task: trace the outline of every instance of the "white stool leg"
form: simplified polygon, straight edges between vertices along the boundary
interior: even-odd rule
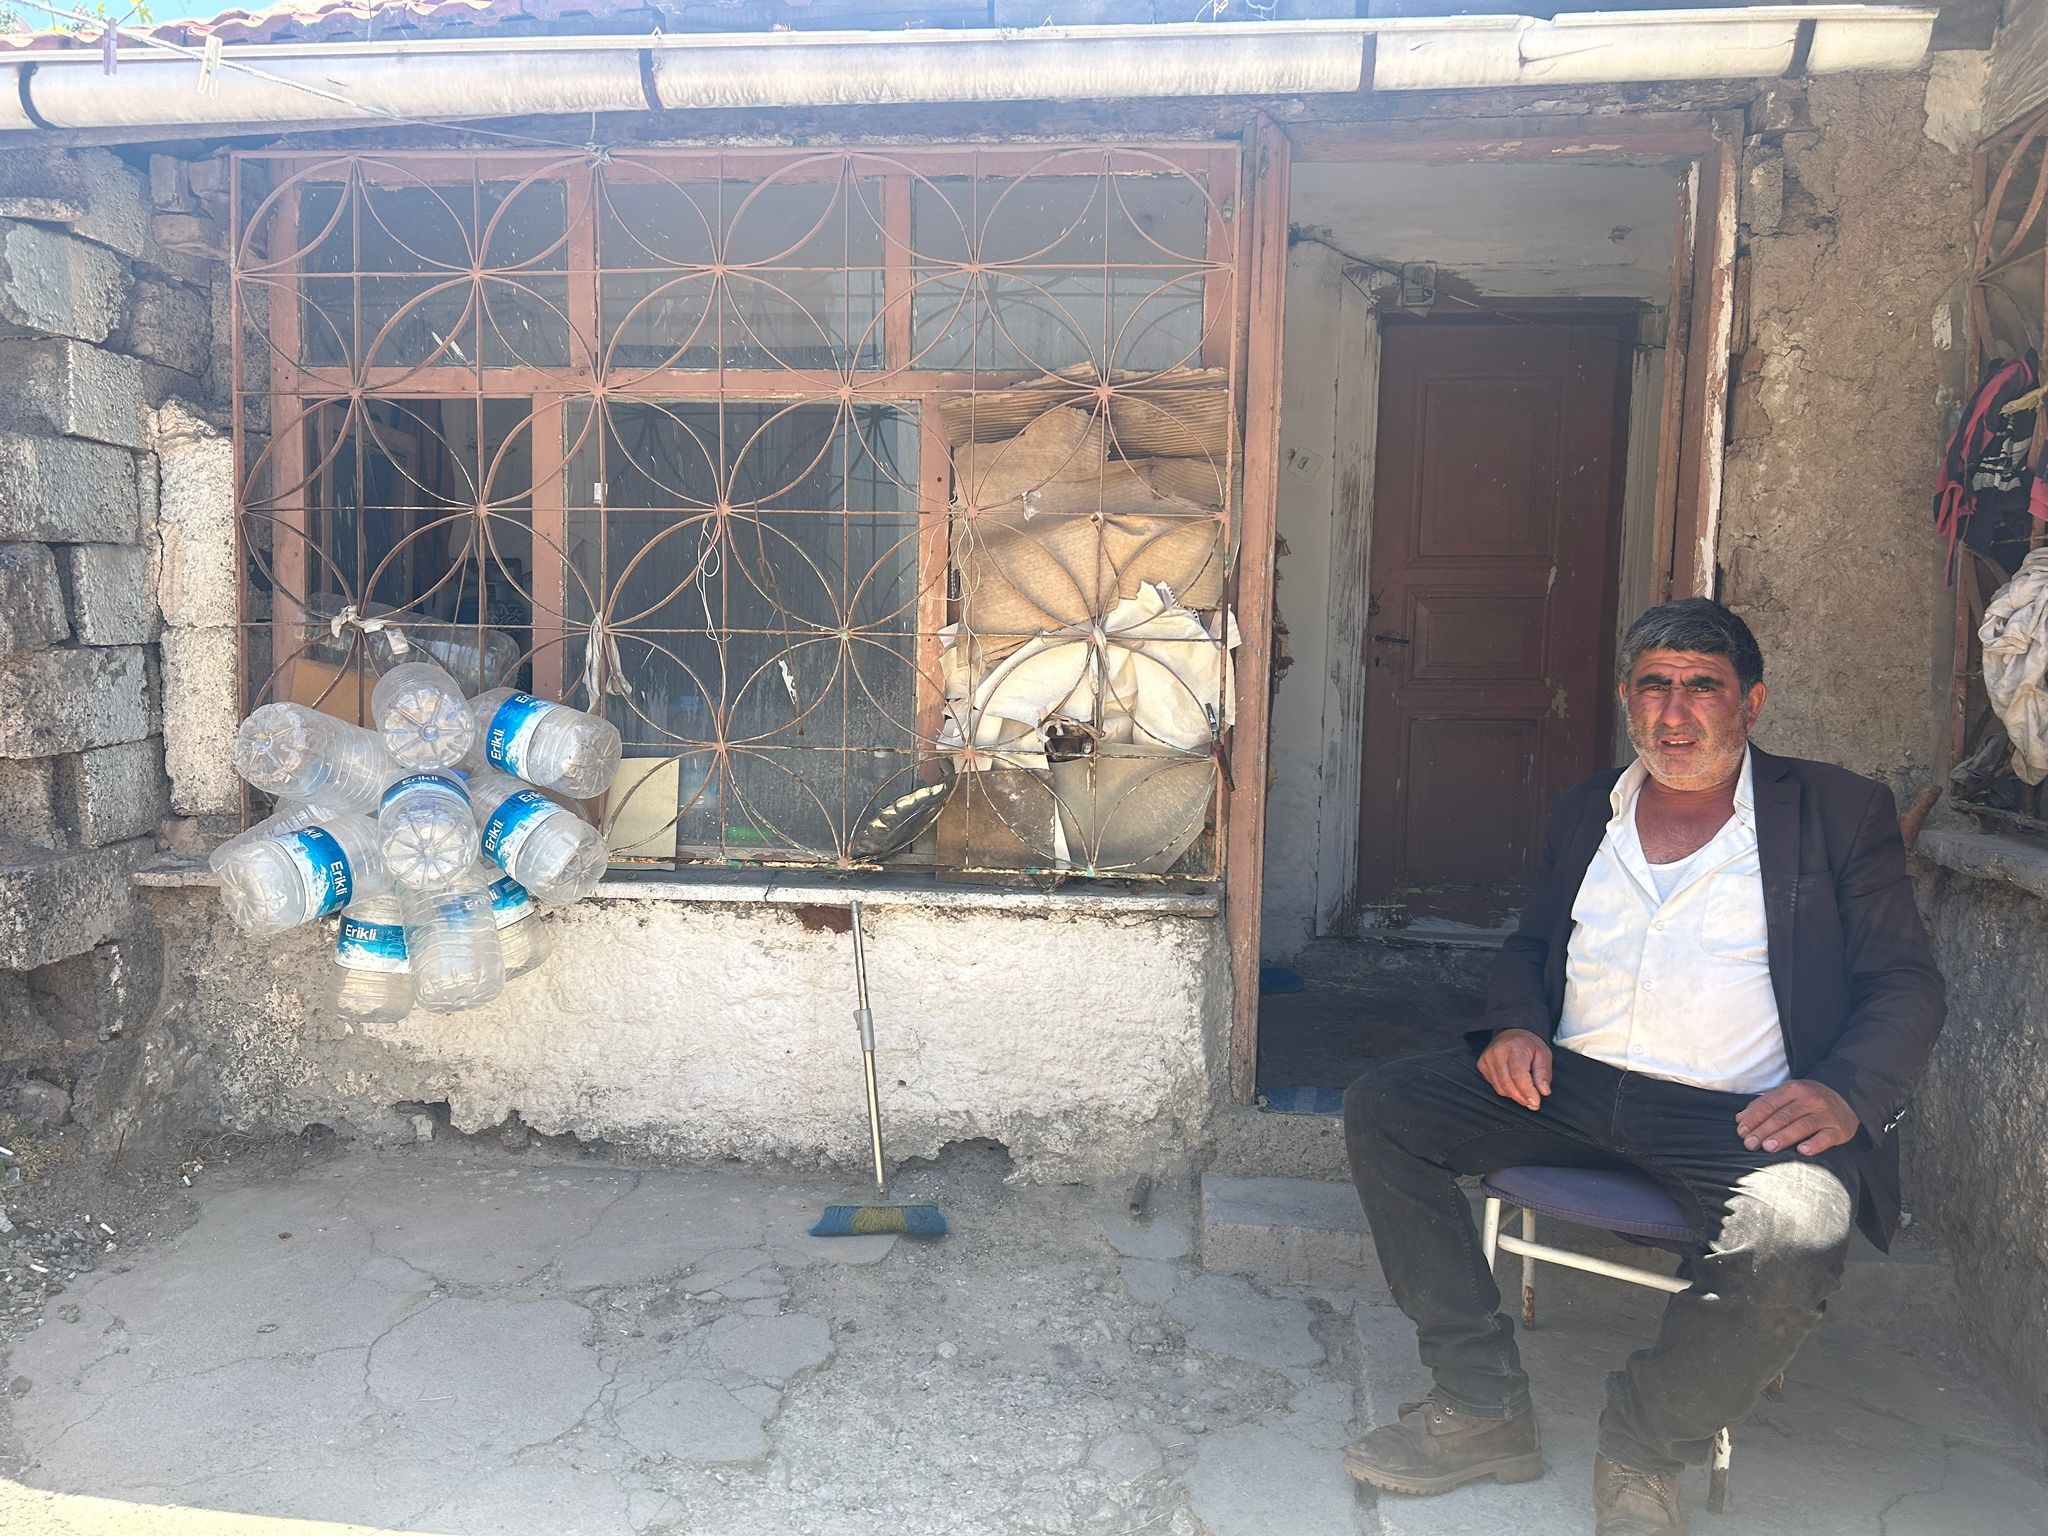
[[[1525,1328],[1533,1328],[1535,1324],[1535,1258],[1525,1253],[1521,1257],[1522,1273],[1521,1307],[1522,1323]],[[1533,1244],[1535,1240],[1535,1216],[1532,1210],[1524,1208],[1521,1215],[1522,1236],[1525,1243]]]
[[[1502,1205],[1500,1198],[1489,1196],[1484,1203],[1482,1226],[1482,1253],[1490,1270],[1495,1264]]]
[[[1730,1429],[1724,1426],[1715,1437],[1711,1460],[1707,1509],[1717,1515],[1726,1511],[1732,1451]]]

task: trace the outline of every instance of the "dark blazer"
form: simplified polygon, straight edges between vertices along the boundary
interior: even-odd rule
[[[1852,1146],[1861,1181],[1857,1222],[1880,1248],[1887,1247],[1900,1215],[1899,1157],[1894,1133],[1945,1019],[1944,986],[1914,899],[1892,794],[1885,786],[1830,764],[1780,757],[1753,748],[1753,784],[1772,982],[1792,1076],[1822,1082],[1840,1094],[1862,1122]],[[1562,1014],[1572,906],[1612,814],[1611,793],[1623,770],[1600,773],[1566,792],[1551,810],[1538,888],[1517,932],[1505,942],[1493,973],[1482,1039],[1500,1029],[1523,1028],[1551,1040]]]

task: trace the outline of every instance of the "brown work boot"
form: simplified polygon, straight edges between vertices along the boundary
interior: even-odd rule
[[[1597,1536],[1685,1536],[1688,1529],[1680,1511],[1678,1474],[1638,1471],[1599,1454],[1595,1462],[1594,1497]]]
[[[1468,1415],[1432,1395],[1421,1402],[1400,1404],[1398,1422],[1376,1428],[1346,1451],[1345,1466],[1351,1476],[1378,1488],[1416,1495],[1437,1494],[1489,1475],[1502,1484],[1525,1482],[1541,1476],[1544,1466],[1533,1408],[1507,1419]]]

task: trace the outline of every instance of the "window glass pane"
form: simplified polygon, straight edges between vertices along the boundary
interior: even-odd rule
[[[567,198],[561,182],[391,185],[367,178],[355,184],[313,183],[300,193],[300,228],[310,244],[302,321],[303,355],[309,365],[390,367],[564,366],[570,361],[566,279],[555,275],[566,268]],[[491,275],[476,280],[471,270],[479,264]],[[328,282],[327,273],[354,275]]]
[[[1203,290],[1209,211],[1202,185],[1183,174],[920,179],[913,188],[912,213],[917,285],[911,309],[916,366],[931,370],[1051,373],[1075,367],[1157,371],[1198,361],[1203,331]]]
[[[831,179],[687,184],[613,178],[602,189],[598,241],[602,282],[601,317],[607,368],[709,370],[719,368],[822,370],[875,369],[882,365],[883,244],[879,220],[880,182]]]
[[[916,746],[917,418],[900,406],[611,399],[593,423],[586,404],[569,423],[571,621],[588,625],[593,599],[604,606],[634,695],[607,703],[632,755],[679,758],[678,834],[684,847],[742,857],[768,850],[837,854],[872,803],[909,771]]]
[[[532,547],[529,401],[471,398],[339,401],[314,406],[299,425],[308,469],[302,504],[278,509],[267,522],[305,524],[311,549],[304,605],[311,616],[306,641],[309,660],[340,661],[348,646],[329,634],[326,621],[349,605],[367,617],[395,617],[416,639],[462,647],[467,661],[442,656],[470,689],[531,678],[525,655],[532,641]],[[486,650],[486,675],[476,670],[478,628],[499,633]]]

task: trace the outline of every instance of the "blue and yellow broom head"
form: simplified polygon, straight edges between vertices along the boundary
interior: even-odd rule
[[[942,1212],[935,1205],[870,1205],[837,1204],[828,1206],[810,1232],[813,1237],[836,1237],[899,1234],[912,1239],[933,1240],[947,1236],[948,1225]]]

